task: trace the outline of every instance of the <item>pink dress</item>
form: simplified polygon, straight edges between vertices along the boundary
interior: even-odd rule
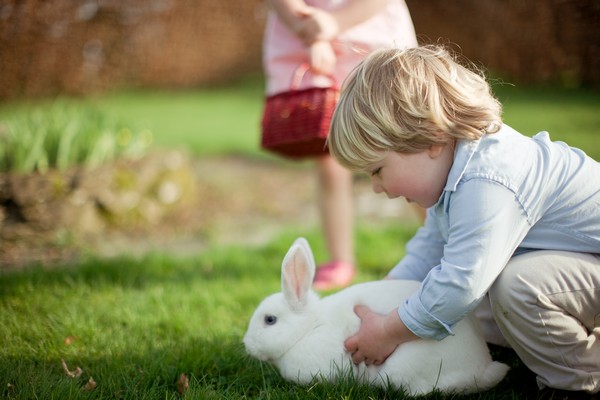
[[[386,8],[381,12],[370,19],[342,33],[332,42],[337,58],[334,74],[337,84],[341,86],[345,78],[360,61],[371,51],[378,48],[405,48],[417,46],[417,40],[410,14],[404,0],[391,0]],[[266,94],[271,95],[289,90],[293,73],[301,63],[308,62],[308,51],[304,44],[283,24],[274,11],[270,10],[268,16],[263,45],[263,62],[266,78]],[[331,86],[331,80],[322,76],[313,76],[308,72],[299,88],[314,87],[326,87]],[[333,10],[345,4],[348,0],[306,0],[306,4],[326,10]]]

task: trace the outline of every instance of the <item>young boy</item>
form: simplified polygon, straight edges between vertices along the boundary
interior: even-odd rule
[[[452,326],[489,298],[492,314],[503,337],[530,369],[536,373],[539,387],[596,393],[600,390],[600,165],[583,152],[560,142],[551,142],[548,133],[542,131],[531,139],[502,124],[500,107],[483,75],[458,63],[445,49],[433,45],[404,50],[379,50],[368,56],[348,78],[332,122],[329,146],[332,155],[346,168],[370,174],[374,192],[384,192],[390,198],[403,197],[428,209],[425,224],[407,245],[407,254],[389,273],[388,278],[422,280],[421,289],[389,315],[379,315],[362,306],[355,309],[362,321],[360,330],[345,343],[355,363],[380,364],[402,343],[420,338],[440,340],[453,333]]]

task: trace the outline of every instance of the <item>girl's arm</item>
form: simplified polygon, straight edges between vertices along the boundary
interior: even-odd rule
[[[300,34],[308,16],[318,10],[305,4],[303,0],[269,0],[269,6],[273,9],[280,19],[291,31],[295,33],[302,39]],[[324,40],[314,40],[310,42],[306,42],[312,72],[318,74],[329,75],[333,72],[337,59],[334,51],[330,43]]]
[[[342,7],[329,11],[309,6],[301,0],[269,0],[269,5],[278,15],[281,20],[301,39],[308,45],[318,41],[331,41],[340,33],[371,18],[383,10],[388,4],[390,0],[352,0]]]
[[[311,43],[318,40],[324,40],[329,41],[333,40],[341,33],[373,17],[380,12],[382,12],[389,2],[389,0],[351,0],[342,7],[329,11],[313,8],[311,12],[303,18],[303,22],[298,31],[298,35],[307,43]]]
[[[329,42],[325,41],[318,41],[313,43],[309,47],[309,58],[312,72],[316,74],[329,75],[333,73],[337,59],[333,48]]]
[[[333,17],[337,22],[339,28],[339,32],[342,32],[366,21],[382,11],[386,8],[390,0],[351,0],[343,7],[333,10],[331,13]]]
[[[268,0],[268,5],[277,15],[282,22],[293,32],[297,34],[300,30],[306,16],[310,13],[313,8],[309,6],[302,0]]]

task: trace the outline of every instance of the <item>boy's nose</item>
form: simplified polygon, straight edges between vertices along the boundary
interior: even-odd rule
[[[372,188],[373,192],[378,194],[383,192],[383,189],[381,185],[373,178],[371,180]]]

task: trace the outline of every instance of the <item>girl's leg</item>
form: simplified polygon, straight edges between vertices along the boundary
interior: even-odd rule
[[[600,391],[600,255],[553,251],[534,251],[514,257],[499,276],[489,292],[493,314],[503,335],[522,360],[537,376],[538,385],[542,387],[596,393]]]
[[[318,202],[322,227],[326,244],[330,257],[330,262],[323,268],[318,269],[315,280],[315,288],[322,290],[349,285],[354,275],[353,226],[353,205],[352,176],[351,172],[342,167],[330,156],[323,156],[316,160],[318,179]]]

